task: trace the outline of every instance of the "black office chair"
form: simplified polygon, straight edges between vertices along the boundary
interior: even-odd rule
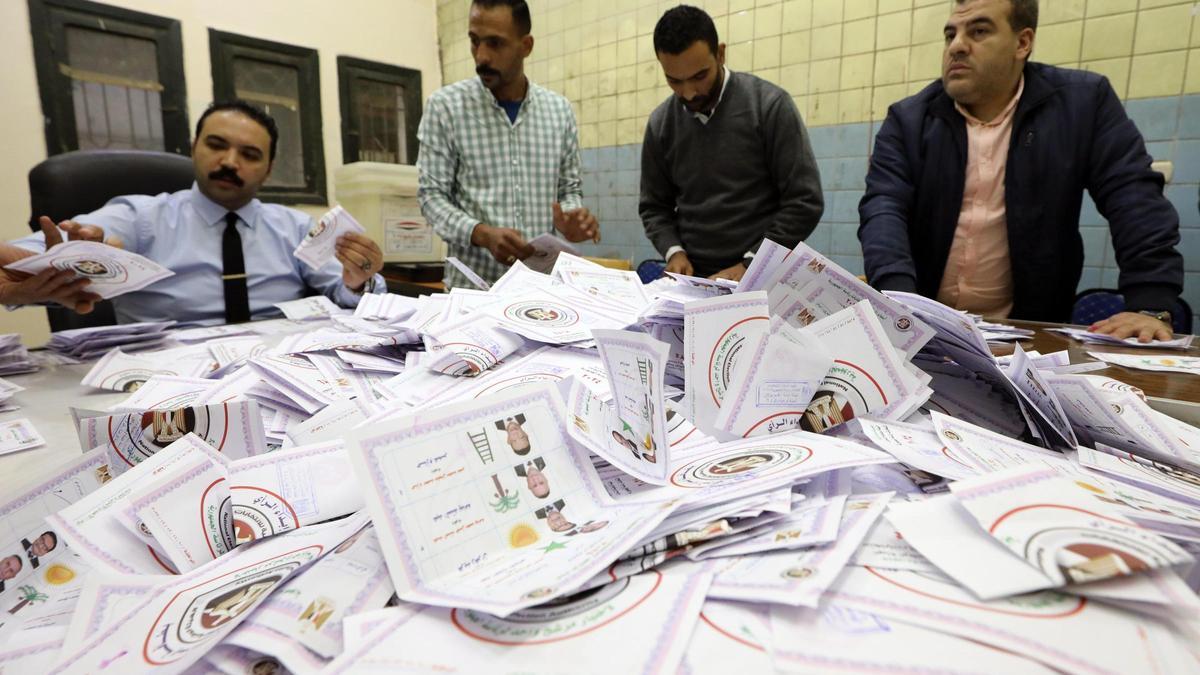
[[[188,188],[194,180],[193,164],[189,157],[161,152],[129,150],[106,150],[102,151],[76,151],[53,156],[35,166],[29,173],[28,179],[31,199],[31,213],[29,224],[33,231],[40,231],[39,217],[45,215],[57,222],[96,210],[115,197],[130,194],[154,195]],[[80,315],[59,306],[47,307],[50,326],[53,331],[115,324],[116,320],[111,303],[102,300],[91,314]]]

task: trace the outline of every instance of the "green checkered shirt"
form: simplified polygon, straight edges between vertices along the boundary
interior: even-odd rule
[[[458,258],[491,283],[507,270],[486,248],[471,246],[470,236],[477,223],[516,229],[528,239],[553,231],[552,202],[559,201],[565,211],[582,207],[579,150],[576,121],[568,100],[531,82],[514,124],[492,94],[476,77],[441,88],[428,99],[419,128],[419,200],[423,215],[448,246],[449,254]],[[447,263],[444,277],[448,287],[471,286],[462,274]]]

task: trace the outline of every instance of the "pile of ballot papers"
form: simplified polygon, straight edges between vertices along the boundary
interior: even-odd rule
[[[37,370],[39,366],[30,356],[29,351],[22,345],[20,334],[2,334],[0,338],[0,375],[14,375],[32,372]]]
[[[127,352],[151,350],[163,347],[169,338],[168,329],[174,325],[173,320],[162,322],[149,322],[82,328],[54,332],[46,346],[50,350],[62,355],[81,360],[89,360],[105,354],[116,348]]]
[[[11,400],[15,393],[25,390],[23,387],[8,380],[0,378],[0,412],[10,412],[18,409],[18,406]]]
[[[83,383],[131,395],[107,411],[72,409],[83,454],[37,476],[1,503],[0,668],[7,672],[186,672],[190,673],[539,672],[1195,672],[1200,665],[1200,578],[1192,564],[1200,546],[1200,430],[1154,410],[1138,389],[1108,378],[1074,372],[1064,354],[991,356],[988,335],[1004,331],[920,296],[878,292],[804,244],[789,249],[765,242],[740,283],[671,276],[643,285],[637,277],[561,252],[548,275],[518,264],[487,290],[460,289],[425,297],[366,296],[356,312],[278,324],[279,334],[253,325],[179,331],[168,343],[132,354],[120,331],[57,337],[81,354],[108,350]]]

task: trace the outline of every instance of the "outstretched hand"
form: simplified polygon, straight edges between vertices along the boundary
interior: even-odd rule
[[[1152,316],[1133,312],[1122,312],[1090,325],[1089,330],[1093,332],[1111,335],[1118,339],[1125,339],[1131,337],[1136,337],[1140,343],[1147,343],[1153,340],[1169,340],[1173,338],[1172,327]]]
[[[123,242],[117,237],[110,237],[106,239],[104,230],[98,226],[81,224],[71,220],[64,220],[56,226],[51,218],[42,215],[39,219],[39,224],[44,235],[47,250],[64,242],[63,233],[65,232],[69,240],[74,241],[78,240],[100,242],[119,248],[123,248]]]

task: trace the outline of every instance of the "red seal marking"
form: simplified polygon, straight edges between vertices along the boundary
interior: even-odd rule
[[[702,611],[699,618],[720,634],[732,640],[752,649],[762,652],[766,651],[764,647],[760,645],[747,640],[727,631],[715,623]]]
[[[644,602],[657,591],[662,582],[662,573],[655,570],[648,571],[656,576],[654,585],[640,598],[628,607],[602,622],[573,635],[538,640],[522,641],[515,641],[499,640],[481,636],[471,632],[460,621],[457,608],[451,610],[450,617],[455,627],[465,635],[473,639],[493,644],[508,646],[525,646],[547,644],[573,639],[604,627],[632,611]]]
[[[1103,520],[1115,523],[1127,527],[1131,527],[1128,522],[1123,521],[1109,517],[1081,508],[1072,506],[1055,504],[1032,504],[1023,506],[1010,510],[999,517],[990,527],[988,531],[993,534],[1002,522],[1011,516],[1023,511],[1041,508],[1047,508],[1073,511],[1085,514]]]
[[[706,378],[708,381],[710,392],[714,403],[721,404],[717,398],[712,385],[712,379],[711,374],[716,352],[718,347],[727,335],[740,325],[753,321],[764,320],[769,320],[769,316],[757,316],[744,319],[732,325],[718,338],[710,356],[708,367],[708,375]]]
[[[216,559],[219,555],[213,548],[210,539],[208,535],[204,517],[204,505],[210,491],[219,483],[225,481],[224,477],[215,480],[206,488],[202,495],[200,506],[201,531],[205,533],[205,542],[213,558]]]
[[[1024,618],[1039,619],[1061,619],[1070,617],[1083,611],[1088,602],[1086,598],[1078,597],[1075,608],[1056,614],[1041,615],[1009,610],[997,609],[977,604],[946,598],[914,588],[883,575],[873,567],[865,566],[866,570],[880,579],[890,584],[920,596],[958,606],[1000,614]]]

